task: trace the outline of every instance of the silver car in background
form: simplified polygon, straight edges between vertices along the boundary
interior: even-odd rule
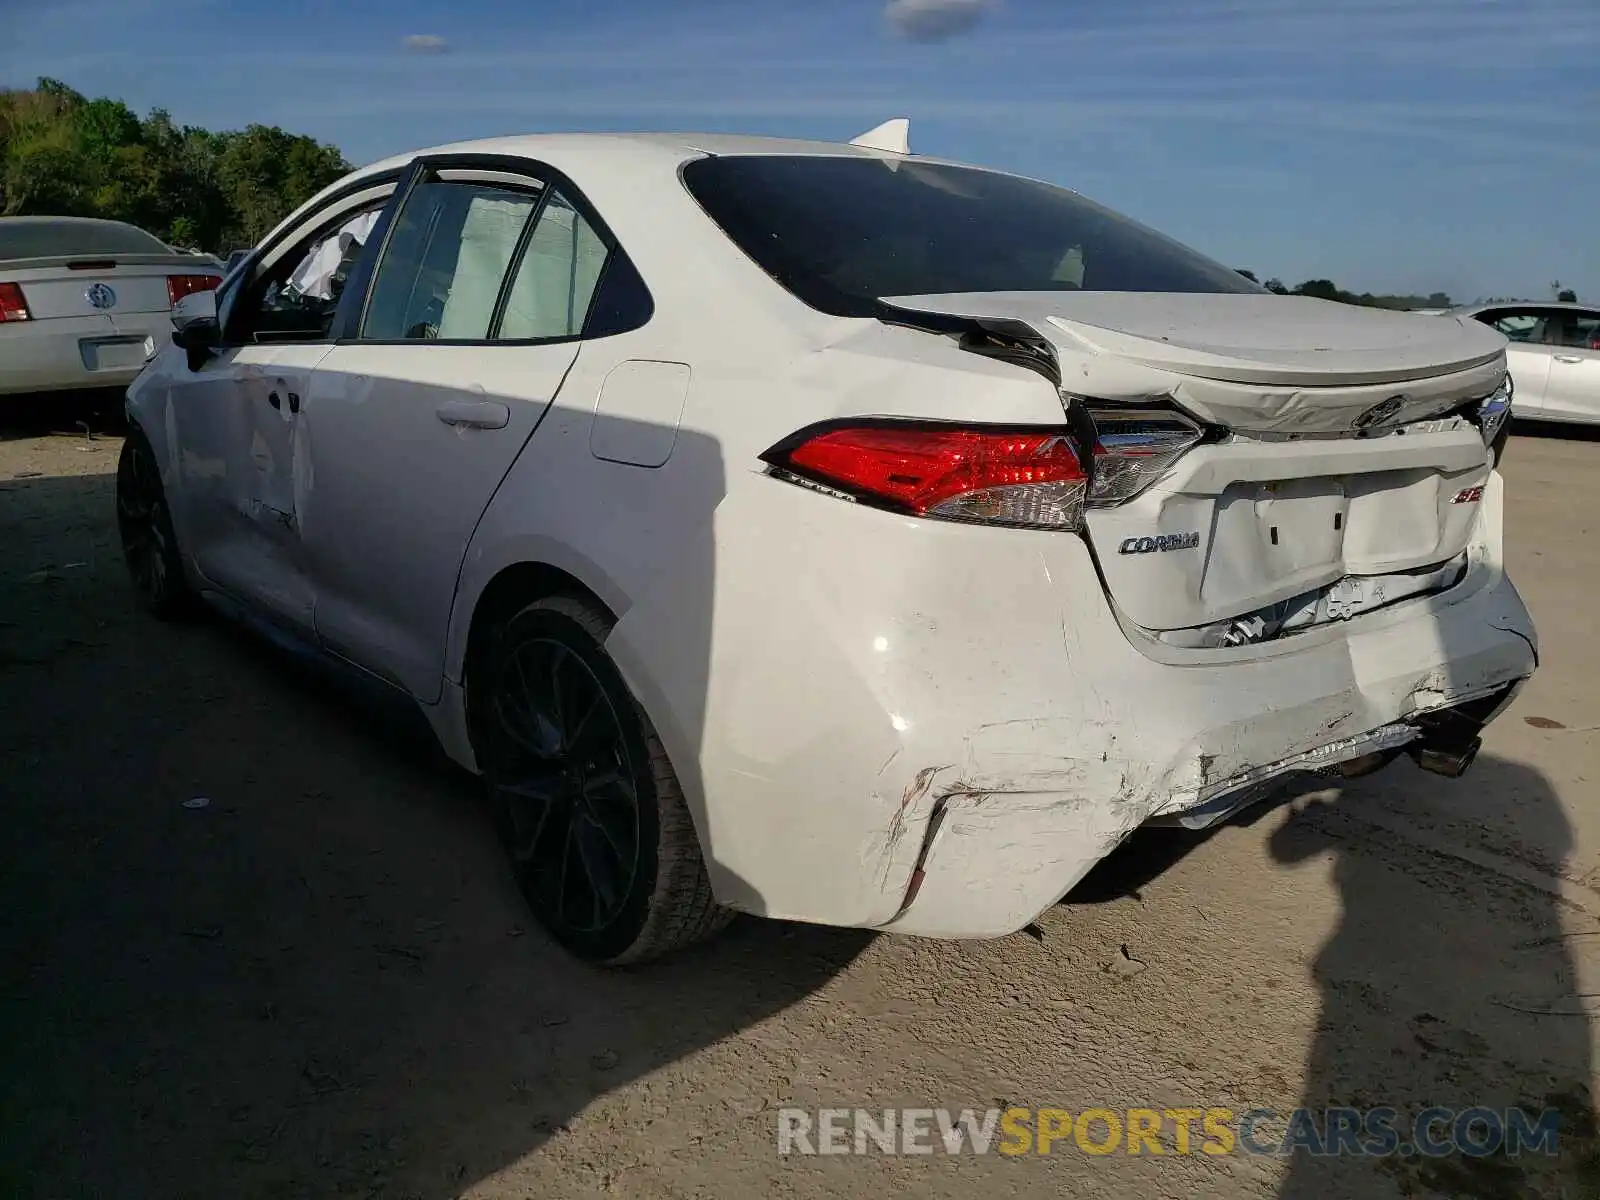
[[[146,232],[126,223],[77,217],[33,216],[0,218],[0,395],[72,389],[127,386],[172,334],[171,309],[185,296],[215,288],[221,281],[220,269],[211,258],[179,253]]]

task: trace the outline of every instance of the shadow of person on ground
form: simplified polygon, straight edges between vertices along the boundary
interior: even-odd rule
[[[1343,907],[1338,928],[1311,964],[1323,1007],[1307,1065],[1303,1107],[1394,1108],[1402,1150],[1413,1141],[1415,1119],[1428,1108],[1560,1111],[1559,1155],[1492,1153],[1372,1157],[1293,1154],[1279,1194],[1287,1200],[1431,1194],[1499,1200],[1527,1195],[1600,1195],[1600,1168],[1590,1090],[1592,997],[1582,995],[1572,955],[1587,945],[1568,935],[1558,871],[1573,845],[1569,823],[1548,780],[1522,765],[1484,754],[1461,780],[1442,779],[1402,762],[1377,776],[1347,784],[1338,800],[1314,799],[1282,815],[1269,843],[1276,861],[1289,865],[1330,859]],[[1467,806],[1483,809],[1484,822],[1451,826]],[[1448,1124],[1434,1128],[1435,1140],[1448,1136]]]
[[[1515,1197],[1600,1195],[1600,1153],[1592,1095],[1591,1018],[1600,1012],[1600,1000],[1581,988],[1574,958],[1600,956],[1600,930],[1569,930],[1586,919],[1562,900],[1562,864],[1573,849],[1570,823],[1549,781],[1531,768],[1484,753],[1461,780],[1442,779],[1401,760],[1375,776],[1342,782],[1302,778],[1280,795],[1206,831],[1140,830],[1087,876],[1068,898],[1072,904],[1111,903],[1139,892],[1226,828],[1268,823],[1272,857],[1287,866],[1329,859],[1342,903],[1339,926],[1311,964],[1321,1005],[1300,1103],[1308,1109],[1389,1107],[1397,1111],[1398,1144],[1410,1140],[1414,1120],[1428,1108],[1523,1108],[1535,1122],[1546,1110],[1559,1113],[1558,1153],[1347,1156],[1290,1155],[1280,1194],[1285,1200],[1431,1195],[1509,1200]],[[1268,1146],[1284,1135],[1288,1112],[1262,1121],[1257,1139]],[[1435,1139],[1449,1136],[1449,1124],[1435,1128]]]

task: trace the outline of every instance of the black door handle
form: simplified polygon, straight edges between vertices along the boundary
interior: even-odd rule
[[[291,414],[297,414],[300,410],[300,398],[298,394],[290,391],[287,395],[288,404]]]
[[[268,401],[270,405],[276,409],[279,409],[281,404],[279,394],[275,391],[270,391],[268,397]]]

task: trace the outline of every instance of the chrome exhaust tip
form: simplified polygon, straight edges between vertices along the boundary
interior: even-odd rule
[[[1481,738],[1473,737],[1468,742],[1451,744],[1431,743],[1422,743],[1410,748],[1409,753],[1419,767],[1430,772],[1449,778],[1458,778],[1471,766],[1481,747]]]

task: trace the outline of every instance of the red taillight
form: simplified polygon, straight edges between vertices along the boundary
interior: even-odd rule
[[[169,275],[166,279],[170,305],[175,305],[184,297],[195,293],[213,290],[221,284],[222,277],[205,273],[204,275]]]
[[[0,323],[25,321],[30,319],[30,314],[19,284],[12,282],[0,282]]]
[[[905,513],[984,523],[1076,530],[1081,527],[1087,476],[1068,430],[1056,428],[1013,428],[877,421],[825,427],[795,435],[763,456],[769,464],[797,478],[840,491],[856,499]]]
[[[1109,506],[1121,503],[1141,493],[1163,474],[1205,436],[1199,426],[1171,409],[1113,408],[1101,405],[1089,408],[1096,432],[1094,481],[1088,500],[1090,506]]]

